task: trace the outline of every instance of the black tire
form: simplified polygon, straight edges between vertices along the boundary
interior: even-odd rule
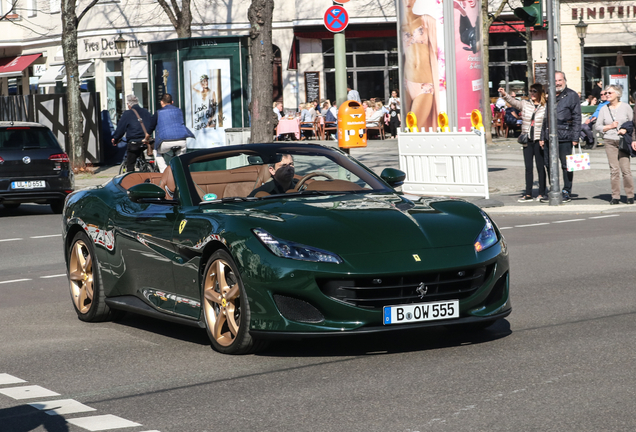
[[[64,204],[64,200],[55,200],[50,203],[50,205],[51,209],[54,214],[60,214],[63,212]]]
[[[3,203],[3,207],[9,210],[13,210],[19,208],[21,204],[22,203],[17,203],[11,202],[13,203]]]
[[[201,301],[205,326],[213,348],[223,354],[243,354],[252,353],[264,348],[265,342],[256,340],[249,334],[250,311],[246,293],[235,263],[229,253],[223,250],[219,250],[209,259],[205,269],[201,290]]]
[[[99,322],[112,319],[115,315],[106,304],[101,281],[99,267],[92,242],[84,232],[80,232],[75,235],[68,251],[68,273],[72,302],[80,320],[90,322]]]

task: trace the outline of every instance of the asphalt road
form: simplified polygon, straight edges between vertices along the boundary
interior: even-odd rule
[[[510,248],[513,314],[483,333],[463,334],[440,329],[382,336],[276,343],[259,355],[228,357],[210,350],[205,332],[130,314],[117,323],[86,324],[77,319],[70,300],[61,250],[60,218],[44,206],[23,206],[14,212],[0,211],[0,432],[113,430],[125,432],[300,431],[627,431],[636,430],[634,357],[636,296],[633,274],[634,213],[521,215],[496,213],[492,216],[504,232]],[[64,415],[47,415],[46,410],[60,407]]]

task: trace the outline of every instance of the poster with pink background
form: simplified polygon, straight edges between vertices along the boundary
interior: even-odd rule
[[[458,130],[464,127],[469,131],[471,127],[470,114],[475,109],[482,111],[483,87],[482,63],[481,16],[481,2],[477,0],[462,1],[454,0],[455,57],[457,96]]]

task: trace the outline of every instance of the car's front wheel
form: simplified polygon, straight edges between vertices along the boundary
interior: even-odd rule
[[[70,284],[70,290],[73,303],[77,314],[80,320],[92,322],[104,321],[112,318],[112,314],[110,309],[106,304],[95,254],[92,243],[88,237],[84,232],[79,232],[74,237],[68,252],[69,256],[68,263],[68,272]]]
[[[256,341],[250,336],[249,329],[250,313],[248,300],[236,265],[229,253],[220,249],[211,256],[205,269],[202,287],[202,303],[203,315],[208,335],[215,350],[227,354],[244,354],[256,351],[264,346],[261,341]]]

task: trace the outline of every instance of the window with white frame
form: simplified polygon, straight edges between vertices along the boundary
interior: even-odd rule
[[[30,17],[35,17],[37,14],[37,0],[27,0],[27,16]]]

